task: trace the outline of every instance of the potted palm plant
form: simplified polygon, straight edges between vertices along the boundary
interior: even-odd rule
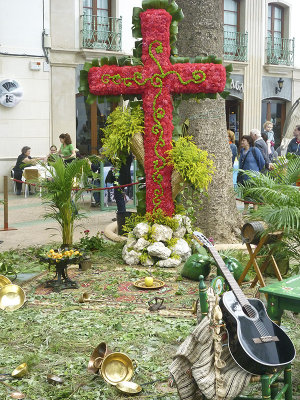
[[[47,211],[44,215],[45,218],[51,218],[57,221],[61,228],[63,248],[64,247],[68,248],[72,246],[73,240],[74,221],[83,217],[84,217],[84,214],[78,212],[78,201],[82,193],[83,189],[78,188],[74,189],[75,182],[79,180],[91,170],[87,159],[77,159],[70,163],[65,165],[62,159],[55,155],[53,162],[49,163],[49,165],[43,165],[47,170],[47,175],[50,177],[41,181],[43,203],[47,206]]]

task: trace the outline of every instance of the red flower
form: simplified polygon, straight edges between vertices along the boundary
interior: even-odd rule
[[[89,234],[90,230],[86,230],[85,229],[84,234]]]

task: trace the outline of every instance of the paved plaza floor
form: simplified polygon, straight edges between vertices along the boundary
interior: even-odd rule
[[[24,195],[17,196],[11,192],[8,199],[8,224],[9,228],[16,228],[16,230],[0,231],[0,240],[4,242],[0,246],[0,251],[3,251],[15,248],[24,248],[30,246],[47,244],[53,242],[61,243],[61,236],[58,223],[50,219],[44,220],[43,215],[46,210],[40,197],[36,195],[25,198]],[[105,226],[112,222],[116,215],[116,211],[112,210],[106,211],[101,211],[100,208],[93,208],[90,206],[91,202],[91,195],[86,193],[80,203],[81,207],[80,211],[86,213],[86,218],[75,221],[74,242],[78,241],[84,230],[89,229],[92,236],[99,231],[104,231]],[[3,205],[0,205],[0,229],[4,228],[4,219]],[[3,198],[3,193],[0,197]]]

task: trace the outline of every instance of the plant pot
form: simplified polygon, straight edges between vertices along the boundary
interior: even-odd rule
[[[125,219],[133,214],[136,214],[136,212],[132,212],[126,211],[124,212],[117,212],[117,219],[118,231],[118,235],[124,235],[123,227],[125,223]]]
[[[92,261],[87,259],[88,260],[83,260],[80,264],[80,269],[83,271],[85,271],[91,268],[92,264]]]

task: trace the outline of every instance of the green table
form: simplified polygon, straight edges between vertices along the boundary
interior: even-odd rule
[[[266,294],[268,299],[267,306],[267,312],[270,318],[276,323],[280,325],[282,315],[284,310],[289,310],[295,312],[300,312],[300,275],[296,275],[289,278],[266,286],[259,289],[259,291]]]

